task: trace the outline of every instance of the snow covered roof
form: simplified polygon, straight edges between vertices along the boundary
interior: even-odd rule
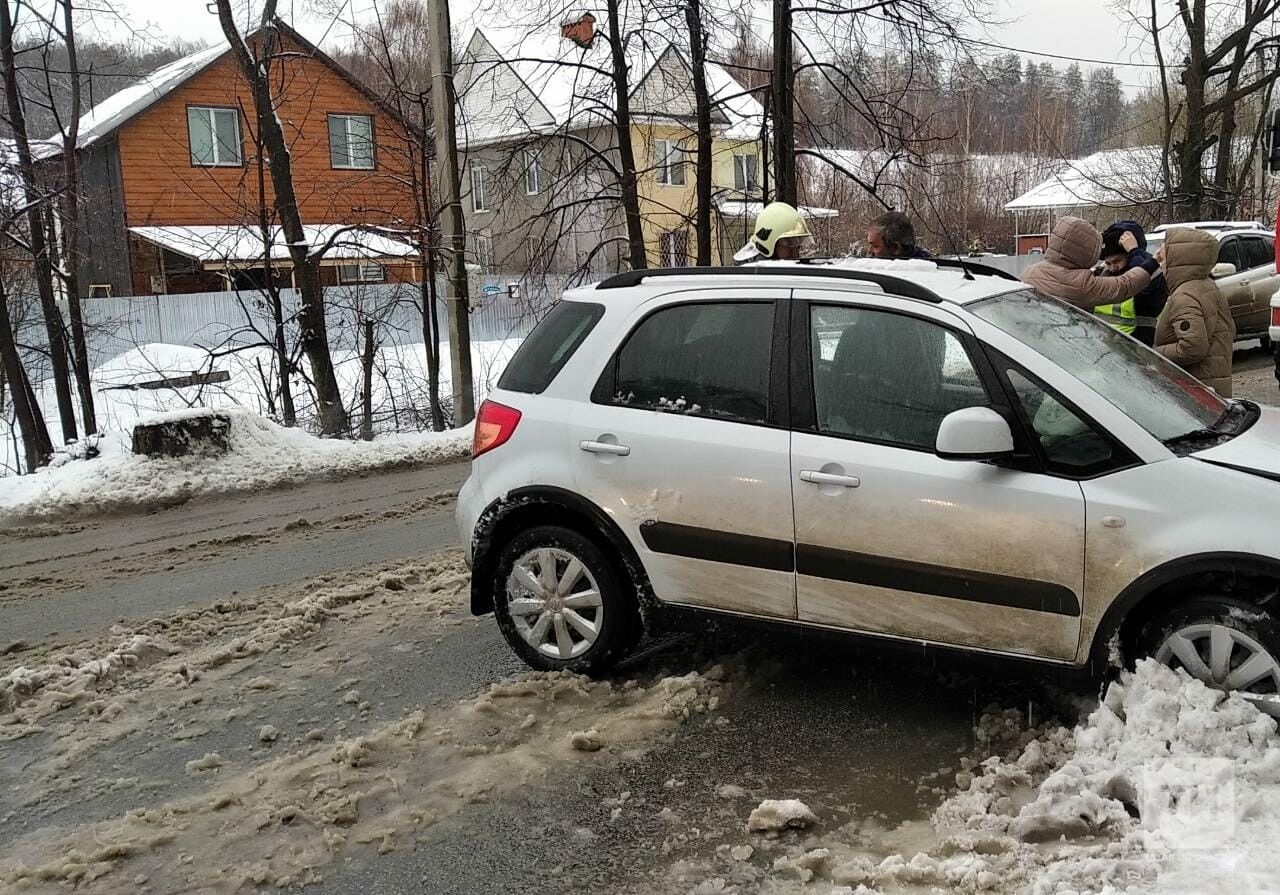
[[[763,210],[763,203],[758,201],[720,198],[716,200],[716,205],[721,214],[730,217],[744,217],[755,218]],[[798,210],[807,218],[814,219],[834,218],[839,216],[839,212],[833,209],[801,205]]]
[[[81,117],[77,147],[84,149],[111,133],[222,57],[229,49],[229,45],[224,44],[211,47],[162,66],[136,83],[113,94],[94,106]],[[56,153],[60,147],[53,140],[52,152]]]
[[[1127,207],[1157,200],[1163,197],[1164,191],[1161,181],[1160,146],[1139,146],[1098,152],[1086,157],[1066,162],[1051,176],[1004,206],[1007,211],[1040,210],[1085,207]]]
[[[212,265],[262,261],[264,254],[261,233],[256,227],[236,226],[149,226],[129,228],[131,233],[166,249],[200,262]],[[385,230],[346,229],[345,225],[336,224],[304,225],[305,240],[313,248],[321,247],[332,239],[333,244],[323,257],[327,260],[346,260],[390,257],[399,258],[413,256],[417,250],[407,239],[402,240]],[[288,243],[277,226],[272,232],[271,259],[285,261],[289,259]]]
[[[611,57],[607,41],[598,41],[588,49],[561,38],[557,30],[540,27],[487,24],[473,32],[458,65],[459,126],[463,145],[478,146],[534,134],[550,133],[566,127],[585,128],[612,123]],[[632,113],[639,120],[669,120],[692,116],[692,97],[688,77],[689,66],[681,50],[669,41],[638,32],[627,37],[626,52],[631,87]],[[753,140],[760,135],[765,110],[721,65],[708,62],[705,70],[717,124],[728,139]]]

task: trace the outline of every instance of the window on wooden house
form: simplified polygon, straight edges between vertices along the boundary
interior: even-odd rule
[[[200,107],[192,106],[187,110],[191,164],[198,166],[226,167],[237,167],[242,165],[243,159],[238,110],[230,108]]]
[[[374,262],[362,261],[342,264],[338,266],[339,283],[345,285],[350,285],[364,283],[381,283],[386,281],[386,273],[384,265]]]
[[[373,117],[367,115],[349,114],[329,114],[328,124],[331,166],[336,169],[346,169],[369,170],[375,168],[374,133]]]

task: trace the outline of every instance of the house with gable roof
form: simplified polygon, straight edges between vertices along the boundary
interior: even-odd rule
[[[597,275],[625,268],[625,230],[617,186],[618,153],[608,41],[586,42],[581,23],[568,23],[560,31],[493,25],[474,30],[458,63],[459,144],[464,153],[464,207],[474,262],[494,268],[567,273],[584,269]],[[696,132],[691,66],[677,45],[632,33],[626,47],[630,84],[631,133],[649,264],[674,267],[691,263],[694,256],[695,175],[693,166]],[[710,61],[705,68],[712,101],[713,151],[713,263],[727,263],[745,241],[761,203],[763,106],[721,66]]]
[[[253,97],[227,45],[221,44],[168,64],[95,105],[81,118],[78,141],[81,181],[80,281],[87,297],[212,291],[263,286],[268,268],[281,286],[290,285],[289,251],[273,218],[271,176],[256,141]],[[276,33],[283,46],[274,63],[277,111],[289,143],[296,194],[309,244],[328,247],[321,265],[324,285],[419,281],[418,250],[407,232],[422,185],[414,175],[421,141],[411,140],[411,129],[383,99],[290,27],[277,21]],[[60,144],[50,142],[42,153],[41,170],[54,183],[61,177]],[[269,210],[269,240],[264,240],[259,214],[263,206]],[[246,37],[251,44],[263,38],[257,32]]]

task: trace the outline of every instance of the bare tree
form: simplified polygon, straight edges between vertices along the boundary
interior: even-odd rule
[[[0,268],[0,371],[11,395],[17,423],[23,446],[27,471],[46,465],[54,452],[43,414],[36,401],[26,370],[19,353],[10,315],[8,290],[3,268]]]
[[[1175,15],[1162,25],[1157,4],[1134,15],[1151,39],[1161,64],[1162,97],[1172,145],[1174,183],[1169,184],[1175,214],[1191,219],[1233,214],[1239,205],[1238,185],[1248,180],[1237,173],[1243,160],[1247,173],[1249,162],[1255,157],[1262,130],[1255,119],[1243,154],[1237,146],[1242,116],[1251,104],[1256,117],[1266,111],[1262,101],[1280,77],[1280,65],[1267,61],[1268,54],[1280,50],[1280,37],[1273,22],[1280,11],[1280,0],[1250,0],[1222,2],[1211,0],[1177,0]],[[1171,91],[1162,65],[1167,53],[1182,53],[1178,91]],[[1210,152],[1212,156],[1212,178],[1205,182]]]
[[[15,11],[6,0],[0,3],[0,65],[4,81],[8,122],[13,135],[20,179],[26,196],[26,217],[27,227],[23,248],[29,252],[33,260],[46,331],[63,438],[66,442],[75,441],[78,432],[67,357],[69,345],[65,325],[55,300],[54,272],[47,234],[46,205],[32,200],[41,194],[25,119],[25,102],[20,90],[15,47]]]
[[[257,128],[269,162],[273,191],[273,202],[289,251],[300,294],[301,306],[299,315],[300,341],[309,362],[316,391],[321,433],[335,436],[348,431],[349,419],[342,403],[328,344],[320,266],[322,255],[309,244],[302,222],[292,176],[292,160],[280,120],[276,115],[271,78],[272,63],[279,43],[275,14],[277,0],[267,0],[252,48],[240,32],[233,15],[230,0],[216,0],[220,24],[241,72],[253,93]]]

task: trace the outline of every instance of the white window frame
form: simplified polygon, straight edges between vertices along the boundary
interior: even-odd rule
[[[759,188],[759,153],[736,153],[733,155],[735,188],[738,192],[751,193]],[[754,163],[754,175],[749,178],[748,160]],[[738,186],[740,175],[742,185]]]
[[[365,283],[381,283],[386,282],[386,268],[381,262],[362,260],[357,260],[338,264],[338,279],[340,285],[355,285]],[[349,274],[353,268],[356,276],[352,278]]]
[[[475,165],[470,167],[471,205],[474,213],[483,213],[491,210],[488,204],[487,189],[487,169],[483,166]]]
[[[660,186],[686,186],[684,151],[678,142],[666,139],[655,139],[653,145],[653,152],[656,169],[655,173],[656,181]],[[672,173],[678,173],[678,180]]]
[[[337,170],[375,170],[377,163],[376,159],[375,126],[374,116],[357,113],[328,113],[326,124],[333,119],[341,119],[344,123],[343,131],[346,141],[346,154],[348,159],[354,159],[355,155],[352,151],[352,136],[350,124],[351,120],[357,118],[366,119],[369,123],[369,153],[368,164],[338,164],[334,163],[333,145],[329,147],[331,168]],[[331,139],[332,133],[331,129],[328,133]]]
[[[192,105],[187,108],[188,124],[188,156],[193,167],[243,167],[243,144],[239,110],[233,107]],[[212,147],[213,159],[207,162],[196,160],[191,140],[190,117],[192,111],[208,115]],[[235,134],[234,145],[237,150],[237,158],[233,161],[220,159],[222,145],[216,130],[217,117],[214,112],[229,112],[234,116],[235,126]]]
[[[540,154],[537,150],[527,149],[523,151],[525,190],[526,196],[537,196],[543,191],[543,181]]]

